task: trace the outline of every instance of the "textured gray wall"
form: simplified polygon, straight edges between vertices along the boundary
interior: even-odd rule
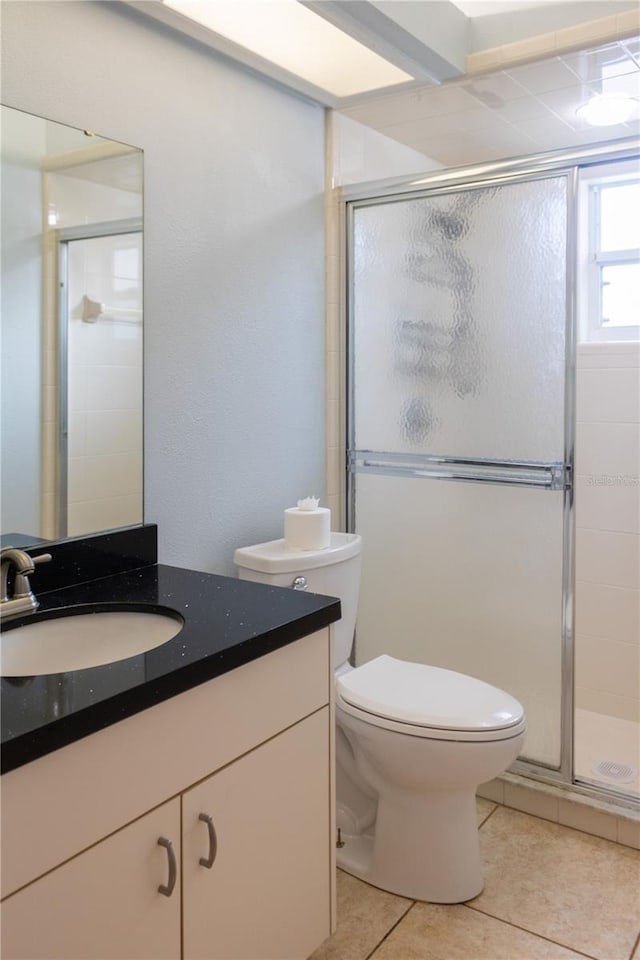
[[[324,238],[323,234],[324,120],[323,111],[115,2],[2,2],[3,51],[2,98],[6,104],[140,146],[145,154],[145,520],[159,522],[162,561],[217,572],[230,572],[234,547],[282,535],[282,510],[303,495],[324,493]]]

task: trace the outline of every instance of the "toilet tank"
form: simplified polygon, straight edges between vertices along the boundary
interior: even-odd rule
[[[315,551],[290,550],[282,539],[237,549],[233,555],[239,578],[267,584],[291,588],[296,577],[305,577],[309,592],[340,598],[342,610],[342,619],[334,624],[334,652],[336,669],[348,660],[353,642],[360,580],[361,554],[361,537],[357,534],[335,533],[331,534],[329,548]]]

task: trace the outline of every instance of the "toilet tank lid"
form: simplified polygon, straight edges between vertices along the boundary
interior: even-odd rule
[[[365,712],[418,726],[455,731],[495,731],[516,726],[522,722],[524,713],[522,705],[506,692],[475,678],[452,671],[427,665],[402,661],[387,655],[382,655],[336,678],[338,691],[344,700]]]
[[[238,567],[269,574],[287,573],[318,568],[343,561],[359,555],[361,551],[361,536],[356,534],[332,532],[330,536],[330,546],[321,550],[295,550],[288,548],[284,539],[280,539],[237,549],[234,554],[234,564]]]

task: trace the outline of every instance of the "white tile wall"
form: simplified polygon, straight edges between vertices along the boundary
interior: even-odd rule
[[[86,455],[90,457],[110,455],[121,453],[135,453],[140,451],[140,438],[142,434],[142,417],[139,411],[111,409],[106,410],[90,410],[86,412],[86,436],[84,440]]]
[[[640,348],[637,344],[604,344],[578,346],[577,383],[576,473],[576,617],[575,621],[576,705],[580,708],[637,722],[640,717]]]
[[[121,189],[91,180],[62,173],[49,174],[49,186],[48,197],[50,208],[55,210],[58,216],[57,227],[64,227],[87,223],[95,223],[117,219],[123,219],[142,216],[141,194],[135,190]],[[127,163],[127,158],[123,156],[123,162]]]
[[[579,399],[578,420],[589,423],[615,422],[620,423],[638,423],[640,419],[640,397],[638,393],[638,367],[621,367],[610,369],[607,362],[606,353],[602,355],[602,364],[599,368],[581,369],[579,363],[577,374],[577,390]]]
[[[72,244],[70,307],[73,359],[69,369],[69,389],[72,400],[69,410],[68,444],[70,509],[68,534],[72,535],[141,521],[142,515],[142,471],[141,460],[142,426],[142,327],[98,323],[90,325],[81,322],[81,297],[85,293],[102,302],[116,305],[141,307],[141,249],[132,250],[130,243],[119,249],[118,241],[94,242],[91,254],[78,243]],[[43,253],[45,289],[43,360],[43,474],[42,535],[53,538],[58,535],[56,486],[58,446],[58,287],[56,241],[53,230],[45,232]],[[56,211],[58,227],[142,216],[141,192],[125,190],[61,173],[48,173],[43,179],[45,209]],[[104,489],[112,483],[117,502],[108,503]],[[91,459],[101,456],[101,471],[96,469]],[[102,491],[99,497],[95,491],[96,483]],[[120,454],[119,461],[108,458]]]
[[[640,675],[640,646],[636,644],[590,636],[583,633],[579,638],[578,655],[576,659],[576,686],[585,688],[592,687],[600,692],[633,700],[638,698],[638,679]]]
[[[575,625],[577,637],[588,634],[637,644],[640,633],[640,607],[637,588],[624,588],[578,580],[576,584]]]
[[[136,495],[112,497],[102,500],[86,500],[74,504],[73,513],[69,520],[69,536],[79,535],[88,530],[94,530],[96,521],[100,523],[100,530],[109,529],[139,523],[142,515],[142,493]]]
[[[139,410],[141,403],[141,378],[139,368],[133,364],[129,366],[102,363],[86,366],[87,376],[85,387],[85,402],[87,411]]]
[[[638,548],[638,538],[636,534],[627,532],[617,532],[579,527],[576,532],[576,575],[578,579],[607,585],[612,584],[620,587],[635,588],[640,582],[640,552]],[[584,509],[588,509],[588,500],[586,506],[583,504]]]
[[[72,535],[140,522],[142,517],[142,325],[134,315],[121,318],[107,312],[96,323],[88,324],[82,321],[81,303],[83,295],[116,308],[141,309],[141,240],[138,234],[75,242],[71,246],[69,262],[69,418],[68,533]]]
[[[438,168],[440,164],[434,163],[425,155],[360,122],[333,111],[328,119],[332,126],[331,140],[333,145],[330,168],[334,186],[394,176],[408,175]],[[389,117],[390,124],[401,124],[403,120],[402,114],[393,113]],[[409,113],[420,108],[420,99],[410,103]],[[471,107],[478,106],[477,102],[465,93]],[[429,111],[435,111],[436,107],[429,107]]]
[[[632,475],[637,471],[640,460],[640,432],[636,423],[596,422],[581,421],[580,430],[580,445],[576,451],[576,471],[578,475],[595,475],[601,466],[603,449],[608,449],[608,468],[614,474]]]

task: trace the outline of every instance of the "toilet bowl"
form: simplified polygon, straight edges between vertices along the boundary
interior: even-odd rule
[[[338,750],[337,822],[344,845],[338,852],[338,863],[347,871],[375,885],[409,898],[445,903],[461,902],[477,895],[484,887],[476,817],[475,794],[478,785],[502,773],[521,751],[526,729],[522,708],[515,699],[492,686],[453,671],[402,661],[385,655],[336,677],[336,706]],[[352,811],[370,810],[372,792],[378,800],[373,818],[368,822],[354,817]],[[357,771],[357,780],[348,774],[350,769]],[[349,794],[342,788],[346,779],[349,784]]]
[[[481,681],[456,672],[383,655],[355,668],[349,664],[355,624],[360,571],[361,538],[357,535],[332,533],[329,548],[317,551],[291,551],[283,539],[236,550],[234,558],[240,577],[283,586],[299,585],[303,576],[310,591],[341,598],[343,617],[334,627],[336,723],[336,802],[339,836],[336,860],[342,869],[380,888],[407,898],[454,904],[472,898],[482,891],[483,881],[474,796],[478,785],[502,773],[521,751],[527,727],[522,706],[509,694]]]

